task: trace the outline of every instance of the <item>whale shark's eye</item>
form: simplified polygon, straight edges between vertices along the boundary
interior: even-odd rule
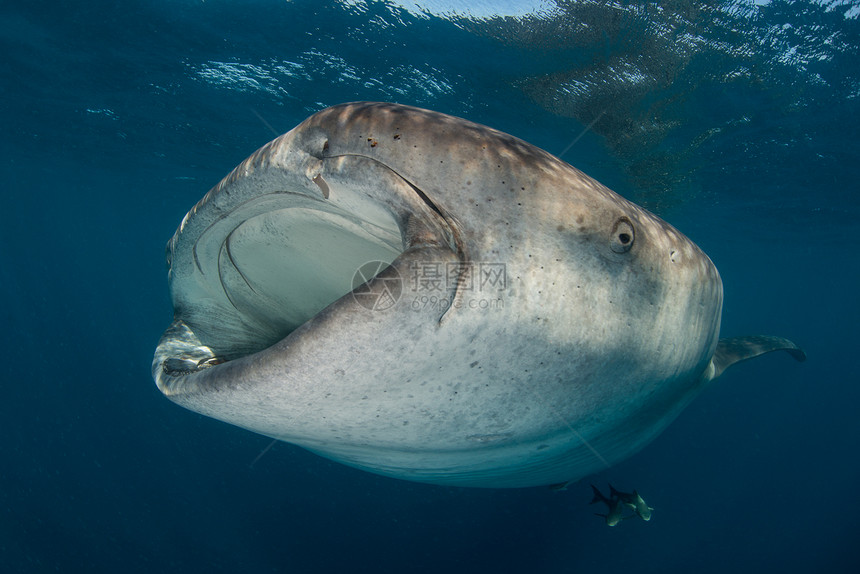
[[[610,238],[610,247],[614,253],[624,253],[630,250],[633,244],[635,237],[633,225],[629,219],[625,217],[620,217],[615,223]]]

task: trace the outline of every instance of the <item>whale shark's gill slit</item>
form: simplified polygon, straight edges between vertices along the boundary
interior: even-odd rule
[[[198,253],[197,247],[199,240],[195,241],[192,247],[192,254],[194,263],[197,270],[201,275],[206,275],[200,263]]]
[[[409,185],[428,207],[429,207],[438,215],[443,219],[447,221],[447,219],[440,209],[434,203],[423,191],[408,180],[397,174],[405,182]]]
[[[224,275],[219,268],[218,272],[218,276],[219,282],[221,286],[222,291],[229,302],[234,309],[239,310],[239,308],[236,303],[230,295],[230,291],[228,287],[224,281]],[[222,243],[220,252],[225,252],[225,246],[227,242]],[[229,250],[227,250],[227,255],[228,259],[232,259],[229,254]],[[241,272],[238,273],[242,276]],[[233,264],[235,268],[235,263],[233,263]],[[219,258],[220,261],[220,255]]]
[[[223,247],[228,259],[233,267],[251,291],[257,294],[256,290],[239,267],[232,254],[231,243],[234,231],[232,231],[225,239]],[[223,280],[222,285],[223,287]]]
[[[337,154],[339,155],[326,156],[326,159],[330,159],[342,157],[359,157],[367,159],[377,163],[381,165],[393,173],[403,181],[420,197],[422,201],[444,220],[448,220],[440,208],[418,187],[401,174],[383,162],[375,158],[361,154]]]
[[[426,193],[396,170],[378,159],[363,154],[353,153],[345,153],[325,157],[331,159],[349,157],[356,157],[365,159],[376,163],[388,170],[409,186],[427,207],[429,207],[441,220],[442,226],[444,229],[445,238],[449,248],[455,251],[460,261],[466,261],[468,257],[460,231],[456,220],[434,203]]]

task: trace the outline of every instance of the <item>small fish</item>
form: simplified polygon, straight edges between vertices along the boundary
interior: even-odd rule
[[[595,513],[596,515],[604,517],[605,521],[608,526],[615,526],[627,517],[623,516],[624,504],[620,499],[614,496],[608,498],[601,493],[594,485],[591,485],[594,495],[591,504],[599,502],[606,504],[607,508],[607,514],[603,514]]]
[[[619,500],[630,508],[643,520],[648,521],[651,519],[651,512],[654,508],[650,508],[635,488],[632,493],[627,493],[616,490],[610,483],[610,497]]]

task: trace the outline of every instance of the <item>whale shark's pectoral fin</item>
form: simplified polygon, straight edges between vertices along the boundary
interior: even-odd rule
[[[806,355],[804,351],[790,340],[773,336],[745,336],[720,339],[712,360],[713,371],[709,380],[717,379],[726,369],[735,364],[774,351],[786,351],[799,362],[805,361]]]

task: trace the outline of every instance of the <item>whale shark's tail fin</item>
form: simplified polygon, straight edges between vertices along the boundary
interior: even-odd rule
[[[783,338],[772,336],[746,336],[720,339],[712,360],[713,370],[710,379],[713,380],[719,377],[729,367],[735,364],[770,352],[782,350],[787,352],[798,361],[805,361],[806,355],[802,349],[792,342]]]

